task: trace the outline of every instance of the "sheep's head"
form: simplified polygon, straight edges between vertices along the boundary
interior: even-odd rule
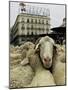
[[[40,52],[40,57],[44,67],[46,68],[50,68],[52,64],[53,53],[54,45],[54,40],[48,36],[44,36],[46,37],[41,38],[37,45],[35,46],[35,50]]]
[[[66,62],[65,55],[65,45],[62,45],[56,44],[56,57],[55,55],[56,59],[54,60],[62,61],[60,62],[64,63]]]

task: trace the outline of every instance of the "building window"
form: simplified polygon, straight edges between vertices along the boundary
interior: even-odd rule
[[[33,19],[33,23],[35,23],[35,19]]]
[[[29,19],[27,19],[27,23],[29,23]]]
[[[27,35],[29,35],[29,31],[28,29]]]
[[[37,19],[35,19],[35,23],[37,23]]]
[[[23,24],[21,28],[23,31],[25,28]]]
[[[22,18],[22,22],[24,22],[24,18]]]
[[[35,30],[35,35],[37,35],[37,32]]]
[[[42,20],[42,24],[44,24],[44,20]]]
[[[44,35],[44,29],[45,31],[44,27],[42,29]]]
[[[33,35],[33,32],[31,32],[31,35]]]
[[[45,28],[42,29],[45,30]]]
[[[31,28],[27,27],[27,31],[28,30]]]
[[[38,29],[41,30],[40,26]]]
[[[33,26],[33,29],[35,29],[35,26]]]
[[[46,27],[46,33],[50,32],[49,31],[48,27],[47,29]]]
[[[33,19],[31,19],[31,23],[33,23]]]
[[[33,30],[33,25],[31,25],[31,29]]]
[[[41,23],[39,19],[39,25]]]
[[[48,21],[46,21],[46,24],[48,24]]]
[[[43,35],[44,33],[44,28],[43,30]]]

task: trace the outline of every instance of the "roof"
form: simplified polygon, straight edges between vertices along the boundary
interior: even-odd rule
[[[57,32],[62,33],[66,33],[66,27],[57,27],[50,29],[54,31]]]

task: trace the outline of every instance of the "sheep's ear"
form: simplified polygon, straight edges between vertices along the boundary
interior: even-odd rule
[[[39,52],[40,43],[39,45],[39,43],[35,46],[34,50],[35,48],[35,52]]]
[[[28,58],[27,58],[23,59],[23,61],[21,63],[22,66],[24,66],[28,64],[29,64],[29,62]]]
[[[54,48],[58,49],[60,47],[56,44],[54,44]]]
[[[53,47],[53,60],[55,56],[57,51],[56,48],[56,44],[54,44]]]
[[[39,51],[40,41],[41,38],[38,38],[35,43],[35,47],[34,48],[37,53]]]
[[[54,44],[54,50],[53,48],[54,56],[57,52],[57,48],[58,48],[56,44]]]

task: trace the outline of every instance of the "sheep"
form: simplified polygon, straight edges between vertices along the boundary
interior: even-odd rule
[[[24,87],[31,83],[32,80],[34,76],[34,73],[32,69],[29,65],[24,66],[20,65],[17,66],[17,67],[10,70],[10,88],[19,88]]]
[[[24,49],[28,50],[32,48],[34,48],[35,45],[31,42],[25,42],[24,44],[20,46],[21,51],[22,50]]]
[[[54,44],[55,46],[55,41],[51,38],[48,36],[44,36],[46,37],[42,37],[39,41],[38,43],[35,47],[35,48],[37,52],[40,51],[40,57],[45,68],[50,68],[52,65],[53,51],[55,47]]]
[[[65,49],[64,52],[62,48],[61,51],[63,52],[57,52],[57,55],[55,56],[56,52],[56,48],[58,51],[59,48],[60,49],[59,45],[58,45],[56,45],[53,39],[47,36],[46,36],[42,38],[41,39],[37,45],[36,44],[36,48],[40,49],[40,57],[42,60],[43,64],[45,68],[49,68],[49,67],[53,66],[52,70],[53,69],[52,71],[55,81],[57,85],[64,85],[65,83]],[[56,58],[54,60],[54,55]],[[62,47],[64,48],[64,44]],[[58,49],[57,49],[57,46],[58,46]],[[54,63],[55,60],[56,63]],[[47,62],[48,61],[50,62]],[[58,63],[58,61],[59,61],[59,62]],[[48,64],[48,65],[47,66],[47,64]],[[62,72],[61,73],[61,71],[62,71]]]
[[[65,57],[65,45],[60,45],[56,44],[55,47],[56,45],[56,50],[59,60],[60,61],[64,63],[66,62]]]
[[[56,53],[53,59],[52,72],[56,85],[65,85],[65,77],[66,79],[65,74],[65,53],[62,48],[63,47],[59,45],[59,47],[57,44],[58,48],[57,46],[56,50],[57,48]]]
[[[22,61],[26,56],[27,52],[31,49],[34,48],[35,44],[34,44],[31,42],[27,42],[22,45],[20,47],[21,52],[22,56]]]
[[[21,57],[22,59],[22,55],[17,53],[16,54],[10,53],[10,67],[11,69],[19,65],[22,60]]]
[[[16,64],[16,62],[19,62],[16,60],[16,62],[13,62],[13,66],[10,68],[10,88],[21,88],[21,87],[27,86],[28,84],[30,84],[31,80],[33,79],[33,76],[34,76],[34,71],[32,70],[31,66],[28,64],[24,66],[19,63],[19,64],[15,65]],[[21,62],[21,61],[20,62]],[[14,64],[15,63],[15,64]]]
[[[64,43],[62,46],[61,52],[62,51],[61,57],[63,55],[62,63],[63,62],[67,63],[66,62],[66,57],[65,59],[66,49],[65,50],[66,47]]]
[[[51,67],[51,64],[54,67],[52,68],[53,70],[52,71],[54,78],[57,85],[64,85],[65,84],[65,50],[64,50],[65,49],[65,45],[62,46],[61,48],[60,48],[60,45],[56,45],[53,39],[47,36],[43,37],[36,46],[37,49],[39,47],[40,48],[40,57],[41,57],[43,63],[44,63],[45,68],[48,68]],[[49,60],[48,65],[47,65],[47,62],[45,62]],[[58,51],[59,49],[61,49],[61,52]],[[57,50],[57,55],[55,56],[56,53],[56,50]],[[56,58],[54,59],[54,55]],[[53,62],[55,61],[56,63]],[[63,72],[61,73],[61,71]],[[62,77],[62,79],[60,77]],[[60,61],[58,62],[58,61]],[[48,65],[50,65],[48,66]],[[62,48],[62,49],[61,48]],[[50,59],[49,58],[50,58]],[[49,63],[50,63],[50,64]],[[52,64],[53,64],[53,65]],[[61,66],[61,67],[60,67]],[[59,79],[58,78],[59,78]]]
[[[30,42],[26,42],[26,43],[23,44],[25,45],[21,45],[19,49],[21,50],[21,53],[15,52],[17,53],[12,53],[9,55],[13,58],[11,58],[12,60],[11,61],[13,62],[9,63],[14,66],[12,68],[11,66],[10,75],[10,88],[20,88],[26,86],[27,86],[27,83],[28,85],[31,81],[34,75],[34,73],[30,65],[28,64],[24,66],[20,64],[21,60],[22,60],[26,57],[26,53],[32,48],[34,48],[34,44]],[[18,59],[20,61],[18,64]],[[16,48],[17,48],[17,47],[16,46]],[[17,50],[16,49],[16,51],[17,51]],[[22,58],[21,59],[21,57],[22,57]],[[17,65],[16,66],[16,64],[17,64]]]
[[[10,76],[11,74],[11,87],[17,88],[22,87],[26,87],[41,86],[47,86],[56,85],[54,81],[54,79],[50,71],[46,69],[50,68],[53,62],[52,61],[54,52],[53,54],[53,52],[55,44],[54,46],[54,40],[51,38],[47,36],[42,38],[41,39],[37,45],[35,47],[35,52],[33,48],[34,48],[34,47],[28,50],[27,48],[28,53],[27,51],[26,56],[22,61],[20,65],[22,65],[17,67],[18,68],[12,69]],[[38,57],[38,50],[40,51],[39,54],[40,53]],[[30,70],[28,69],[30,68],[26,67],[28,66],[32,69]],[[27,74],[27,79],[25,76]],[[22,68],[24,67],[27,69]],[[26,72],[26,73],[24,73],[25,70]],[[30,75],[28,74],[33,73]],[[21,73],[18,72],[22,71],[21,72]],[[29,70],[29,71],[28,73],[27,70],[28,71]],[[21,78],[20,76],[21,74]],[[30,81],[29,79],[30,77]]]
[[[50,73],[50,71],[44,68],[44,63],[41,58],[39,56],[37,51],[37,45],[34,50],[34,48],[32,48],[28,50],[27,54],[26,54],[26,58],[23,59],[23,61],[21,63],[22,66],[24,66],[24,65],[27,66],[29,64],[32,67],[33,71],[36,74],[33,76],[33,80],[32,81],[31,84],[25,85],[21,87],[32,87],[32,86],[49,86],[50,85],[51,86],[51,85],[55,85],[55,83],[54,83],[54,79],[51,73]],[[52,46],[54,44],[54,41],[50,37],[46,36],[46,38],[45,38],[45,43],[46,43],[46,45],[50,44]],[[46,68],[48,68],[46,64]],[[49,54],[50,56],[51,54]],[[43,62],[42,64],[41,62]],[[43,43],[40,43],[43,44]],[[36,85],[35,85],[36,82]],[[51,42],[49,43],[49,42]],[[49,77],[47,78],[47,77]],[[43,40],[43,39],[42,40]],[[47,42],[47,43],[46,42]],[[44,44],[45,45],[45,44]],[[52,45],[51,44],[52,44]],[[48,46],[49,47],[49,46]],[[47,49],[46,49],[47,50]],[[36,53],[37,53],[37,54]],[[48,53],[47,54],[48,54]],[[49,63],[50,64],[50,63]],[[43,64],[43,65],[42,65]],[[48,65],[49,66],[49,65]],[[38,77],[39,76],[39,77]],[[38,77],[38,78],[37,77]],[[41,77],[41,78],[40,77]],[[18,79],[18,78],[17,78]],[[40,78],[40,79],[39,79]],[[36,80],[37,79],[37,80]]]
[[[17,66],[17,64],[18,66],[20,62],[26,57],[26,53],[27,53],[29,49],[34,48],[34,44],[31,42],[27,42],[25,43],[20,46],[14,46],[16,47],[12,46],[10,48],[10,68],[13,68]]]
[[[10,46],[10,52],[13,53],[20,53],[21,51],[20,52],[20,47],[18,46]]]
[[[12,59],[17,59],[21,58],[21,54],[15,53],[16,54],[11,53],[10,56]]]
[[[10,46],[10,69],[14,68],[19,65],[19,64],[22,60],[22,56],[21,51],[19,46],[15,46],[14,48],[14,46]]]
[[[31,49],[31,51],[30,49],[27,55],[27,58],[23,60],[21,64],[23,65],[27,65],[25,64],[29,63],[33,70],[35,74],[32,81],[29,85],[23,87],[29,87],[42,86],[51,86],[56,85],[54,81],[54,79],[52,75],[49,70],[45,69],[41,62],[42,62],[40,58],[39,59],[39,55],[36,53],[35,49]]]

